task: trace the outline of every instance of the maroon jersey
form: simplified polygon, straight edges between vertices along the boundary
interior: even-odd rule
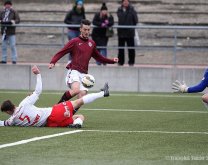
[[[80,37],[76,37],[68,42],[59,52],[54,55],[50,63],[51,63],[55,64],[58,60],[68,53],[70,53],[71,57],[71,63],[66,66],[67,69],[71,69],[76,70],[82,73],[88,73],[88,68],[89,62],[92,56],[96,61],[98,61],[105,64],[106,63],[112,64],[115,63],[114,60],[106,58],[101,55],[96,48],[96,45],[94,41],[90,39],[84,39]]]

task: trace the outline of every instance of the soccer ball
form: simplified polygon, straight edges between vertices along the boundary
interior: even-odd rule
[[[88,74],[86,74],[82,79],[82,83],[84,87],[88,88],[92,88],[93,87],[95,83],[95,79],[92,75]]]

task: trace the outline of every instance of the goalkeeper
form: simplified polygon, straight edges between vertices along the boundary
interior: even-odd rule
[[[174,92],[189,93],[195,93],[202,92],[207,86],[208,88],[208,69],[206,69],[203,77],[201,81],[201,83],[200,81],[197,85],[189,87],[184,83],[186,82],[181,83],[180,81],[176,80],[172,85],[172,89],[176,91]],[[204,94],[202,97],[202,101],[208,105],[208,94]]]

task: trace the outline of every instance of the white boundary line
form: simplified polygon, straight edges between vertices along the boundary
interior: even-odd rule
[[[10,147],[19,145],[29,143],[35,141],[44,140],[42,139],[47,139],[60,136],[71,134],[82,132],[94,132],[111,133],[150,133],[167,134],[193,134],[208,135],[208,132],[178,132],[162,131],[127,131],[111,130],[73,130],[75,131],[71,131],[60,133],[49,135],[39,137],[35,137],[30,139],[23,140],[11,143],[4,144],[0,145],[0,149]]]
[[[117,93],[113,93],[109,95],[112,96],[127,97],[131,96],[136,97],[165,97],[163,96],[173,98],[178,97],[187,98],[185,97],[190,97],[197,98],[201,97],[200,93],[199,95],[189,94],[185,93],[187,94],[164,94],[166,93],[162,94],[133,94],[135,93],[129,94],[122,93],[116,94]],[[11,94],[24,93],[28,94],[28,91],[1,91],[0,89],[0,93],[6,93],[10,94],[11,92]],[[60,95],[64,93],[59,92],[44,92],[41,94],[45,94],[49,95],[51,94]]]
[[[111,133],[152,133],[167,134],[195,134],[208,135],[208,132],[178,132],[162,131],[126,131],[110,130],[82,130],[85,132],[96,132]]]
[[[3,148],[14,146],[24,144],[35,141],[44,140],[42,139],[47,139],[60,136],[71,134],[82,132],[84,131],[82,130],[73,130],[75,131],[71,131],[60,133],[49,135],[39,137],[35,137],[30,139],[23,140],[11,143],[4,144],[0,145],[0,149]]]
[[[141,110],[127,109],[129,110],[121,109],[91,109],[85,108],[82,110],[86,111],[84,110],[89,111],[106,111],[121,112],[148,112],[163,113],[189,113],[208,114],[208,111],[182,111],[166,110]]]

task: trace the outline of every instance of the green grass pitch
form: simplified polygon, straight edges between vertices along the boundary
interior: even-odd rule
[[[94,165],[119,164],[117,165],[154,164],[208,164],[208,112],[201,101],[201,94],[183,94],[163,93],[159,94],[155,93],[114,93],[108,98],[104,98],[97,100],[91,104],[85,105],[77,112],[83,114],[86,118],[83,127],[80,132],[61,136],[53,137],[0,149],[0,165],[67,165],[71,164],[76,165],[85,164]],[[19,127],[0,127],[0,147],[3,145],[29,139],[36,137],[41,137],[71,131],[75,129],[63,128],[39,128],[29,127],[25,128]],[[35,106],[43,107],[47,107],[51,106],[59,100],[62,93],[44,92]],[[28,92],[22,91],[0,91],[0,101],[10,98],[17,104],[25,97],[27,96]],[[8,118],[7,114],[0,113],[0,121]]]

